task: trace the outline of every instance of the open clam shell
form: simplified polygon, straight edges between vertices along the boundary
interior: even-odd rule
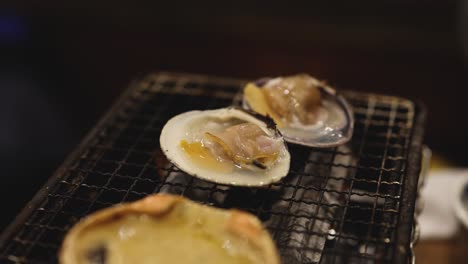
[[[352,137],[354,125],[354,119],[352,109],[343,96],[337,93],[335,89],[312,77],[306,75],[307,81],[317,88],[320,93],[320,105],[313,111],[316,116],[316,120],[314,123],[305,125],[298,122],[283,122],[278,128],[287,142],[313,147],[326,148],[341,145],[349,141]],[[272,86],[281,81],[283,77],[276,78],[262,78],[253,83],[258,88],[263,89],[268,86]],[[262,112],[257,109],[255,100],[259,98],[248,98],[244,92],[243,101],[243,108],[258,112]]]
[[[182,170],[191,175],[198,178],[209,181],[222,184],[240,186],[264,186],[278,181],[288,174],[290,162],[290,154],[281,135],[275,127],[273,122],[269,119],[252,114],[242,109],[234,108],[223,108],[215,110],[195,111],[185,112],[174,117],[167,122],[162,131],[160,137],[160,145],[163,152],[169,160]],[[269,163],[268,167],[254,168],[237,164],[235,162],[229,163],[223,163],[215,156],[215,161],[207,159],[205,154],[198,156],[191,155],[184,146],[185,142],[194,142],[199,144],[197,148],[202,152],[207,150],[203,145],[206,138],[206,133],[217,133],[235,125],[246,123],[254,124],[259,127],[263,132],[264,136],[275,141],[276,147],[274,161]],[[243,144],[241,139],[239,144]],[[212,151],[209,155],[214,155]]]

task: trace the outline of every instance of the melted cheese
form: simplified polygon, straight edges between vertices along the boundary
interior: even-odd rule
[[[156,263],[199,263],[210,264],[214,263],[237,264],[263,263],[256,247],[245,239],[233,235],[226,231],[224,224],[229,214],[225,212],[207,213],[206,208],[179,206],[164,216],[156,217],[146,215],[130,214],[100,225],[90,227],[78,237],[76,256],[79,261],[77,263],[89,263],[87,257],[94,248],[101,246],[106,248],[106,263],[139,263],[143,264]]]

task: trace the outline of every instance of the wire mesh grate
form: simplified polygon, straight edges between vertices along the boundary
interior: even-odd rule
[[[417,179],[417,173],[408,174],[409,158],[421,145],[413,139],[418,112],[414,103],[400,98],[349,92],[344,92],[355,112],[355,130],[352,141],[343,146],[327,149],[318,149],[289,144],[292,159],[290,173],[285,179],[266,188],[251,189],[225,186],[207,182],[188,176],[166,160],[159,147],[158,138],[164,123],[173,116],[189,110],[217,108],[239,103],[241,98],[239,91],[244,82],[238,80],[181,74],[162,73],[148,76],[134,84],[49,182],[51,184],[40,192],[29,206],[3,236],[0,246],[1,263],[54,263],[61,242],[68,229],[85,215],[117,203],[136,200],[152,193],[163,192],[183,195],[193,200],[223,208],[239,208],[254,213],[264,222],[279,248],[284,263],[391,263],[402,253],[396,249],[399,245],[400,225],[412,216],[401,212],[414,207],[414,199],[410,204],[403,203],[403,196],[413,187],[407,182],[408,176]]]

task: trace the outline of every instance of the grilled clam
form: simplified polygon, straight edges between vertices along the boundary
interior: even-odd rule
[[[314,147],[332,147],[343,144],[350,140],[353,130],[353,116],[352,111],[346,100],[333,89],[322,82],[306,74],[300,74],[292,76],[273,78],[265,78],[256,82],[248,83],[244,89],[243,104],[244,108],[250,109],[264,116],[269,116],[275,121],[285,140],[289,142]]]
[[[257,116],[238,108],[222,108],[222,109],[186,112],[174,117],[167,122],[160,135],[160,146],[166,157],[178,167],[192,176],[213,182],[230,185],[247,186],[263,186],[277,181],[287,175],[290,162],[290,156],[283,138],[276,129],[272,120]]]

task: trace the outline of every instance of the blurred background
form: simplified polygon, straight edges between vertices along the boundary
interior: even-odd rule
[[[423,102],[429,109],[426,140],[436,155],[458,166],[468,165],[466,157],[468,126],[467,118],[468,8],[466,1],[449,0],[420,2],[410,0],[370,1],[349,1],[338,6],[323,2],[301,1],[293,3],[270,1],[261,4],[250,1],[237,1],[233,4],[215,1],[186,3],[153,1],[144,5],[131,2],[115,1],[111,4],[93,3],[91,9],[83,2],[76,3],[49,1],[26,5],[20,2],[10,5],[0,5],[0,161],[2,167],[0,178],[0,202],[2,206],[1,229],[11,220],[79,142],[132,79],[153,71],[177,71],[244,78],[252,78],[306,72],[325,80],[338,88],[403,96]]]

